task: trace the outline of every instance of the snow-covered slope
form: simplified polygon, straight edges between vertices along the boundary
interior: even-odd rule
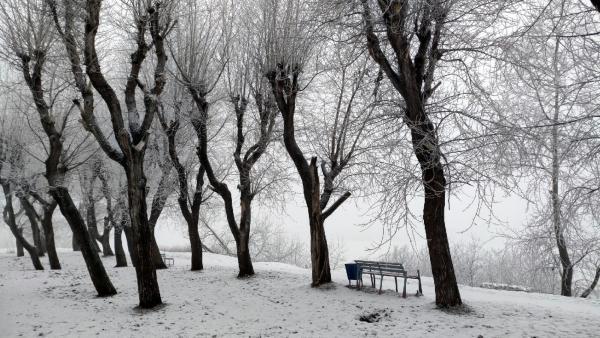
[[[595,301],[547,295],[461,287],[462,299],[472,308],[468,313],[452,314],[435,309],[432,280],[424,278],[424,297],[414,296],[417,286],[413,281],[409,282],[410,296],[405,300],[391,290],[379,295],[371,290],[359,291],[345,287],[347,282],[343,271],[334,272],[335,285],[331,288],[314,289],[309,286],[310,271],[279,263],[255,263],[256,277],[242,280],[236,278],[236,260],[230,257],[206,254],[204,272],[187,271],[189,258],[187,254],[174,253],[176,266],[158,272],[164,306],[153,311],[141,311],[134,308],[137,302],[134,268],[113,268],[114,258],[104,258],[105,265],[120,294],[110,298],[96,298],[81,256],[75,253],[61,253],[63,271],[32,271],[28,257],[18,259],[5,254],[0,255],[0,337],[33,336],[70,337],[191,337],[202,336],[283,337],[288,336],[311,337],[383,336],[388,337],[548,337],[600,337],[600,303]],[[384,288],[393,289],[393,279],[384,282]],[[371,323],[359,320],[362,315],[376,321]]]

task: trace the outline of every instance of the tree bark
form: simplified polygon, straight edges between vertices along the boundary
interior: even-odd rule
[[[5,205],[3,213],[3,217],[16,239],[26,251],[27,251],[31,258],[33,265],[36,270],[44,270],[43,266],[40,260],[37,252],[37,248],[29,243],[23,236],[21,232],[18,228],[16,223],[16,219],[13,206],[12,199],[12,194],[10,186],[10,183],[2,181],[1,183],[5,197]]]
[[[24,255],[24,249],[20,241],[16,239],[15,238],[16,244],[16,249],[17,257],[23,257]],[[22,236],[22,229],[18,229],[19,232]]]
[[[134,249],[137,257],[136,272],[138,284],[139,304],[141,308],[151,308],[162,303],[156,272],[154,258],[157,251],[160,256],[153,234],[153,230],[148,221],[146,197],[146,179],[143,168],[144,154],[132,147],[130,157],[128,161],[127,180],[129,207],[133,233],[133,242],[137,244]]]
[[[127,267],[127,261],[124,249],[123,250],[122,239],[122,228],[118,227],[116,227],[114,231],[114,242],[115,248],[116,266],[114,267]]]
[[[52,200],[49,205],[43,207],[43,213],[42,225],[45,235],[45,239],[48,256],[51,269],[56,270],[60,270],[61,266],[56,249],[54,237],[53,225],[52,218],[57,206],[57,201]]]
[[[108,256],[113,256],[114,254],[111,248],[110,243],[110,233],[111,231],[110,222],[108,218],[109,217],[105,217],[104,222],[104,226],[102,234],[100,237],[100,239],[102,247],[103,256],[107,257]]]
[[[133,241],[133,237],[132,230],[130,226],[123,227],[123,231],[125,235],[128,248],[128,250],[132,264],[135,267],[138,263],[137,255],[137,251],[135,249],[135,245]]]
[[[98,252],[102,252],[98,244],[97,239],[101,237],[98,231],[97,226],[97,221],[95,207],[94,192],[93,194],[94,175],[92,175],[91,182],[86,182],[90,184],[86,190],[86,200],[85,204],[86,216],[86,221],[89,233],[92,239],[92,247]]]
[[[72,235],[72,248],[74,252],[81,251],[81,248],[78,242],[74,233]]]
[[[38,223],[37,217],[37,213],[34,207],[28,199],[24,196],[19,196],[19,200],[22,206],[29,221],[32,231],[33,243],[39,256],[43,257],[45,253],[45,245],[43,242],[42,235]]]
[[[241,215],[240,220],[239,235],[236,241],[237,254],[238,260],[239,272],[238,277],[248,277],[255,274],[252,263],[249,247],[251,216],[251,199],[248,195],[241,198]]]

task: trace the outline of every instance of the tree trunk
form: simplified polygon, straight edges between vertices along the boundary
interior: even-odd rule
[[[596,271],[595,276],[592,282],[588,288],[582,293],[581,297],[583,298],[587,298],[595,288],[600,278],[600,266]]]
[[[52,200],[51,204],[44,207],[43,213],[42,226],[44,230],[45,236],[45,240],[49,261],[51,269],[56,270],[62,269],[60,263],[57,253],[55,244],[53,227],[52,218],[57,206],[56,201]]]
[[[111,248],[110,243],[110,232],[111,230],[109,222],[110,222],[108,217],[105,217],[104,222],[104,226],[102,236],[101,234],[100,239],[102,247],[103,256],[113,256],[114,254]]]
[[[193,220],[189,220],[192,222],[188,222],[188,233],[190,242],[191,250],[191,271],[196,271],[203,270],[203,261],[202,244],[201,239],[199,234],[198,223],[198,216]]]
[[[554,65],[556,77],[554,101],[554,107],[553,124],[551,132],[552,161],[551,180],[552,223],[560,261],[561,265],[561,295],[566,296],[572,296],[572,288],[573,268],[564,235],[564,230],[562,224],[560,212],[561,207],[560,203],[559,188],[560,162],[558,149],[559,145],[558,132],[558,127],[560,107],[559,103],[560,95],[560,86],[558,77],[557,60],[555,55]],[[557,38],[556,47],[558,50],[559,43]]]
[[[446,230],[444,217],[445,211],[445,180],[443,170],[440,163],[434,168],[425,170],[423,174],[423,182],[431,182],[424,184],[425,196],[423,215],[430,260],[435,287],[436,299],[436,305],[444,307],[461,305],[462,303],[454,271]]]
[[[98,232],[97,226],[97,222],[95,208],[95,202],[93,198],[93,187],[88,192],[86,207],[86,221],[89,233],[92,240],[92,247],[98,252],[102,252],[97,242],[97,238],[101,237]]]
[[[50,191],[51,195],[57,202],[63,215],[67,220],[76,241],[80,245],[81,251],[96,291],[100,297],[112,296],[117,293],[115,288],[114,288],[99,256],[92,243],[93,241],[88,231],[85,223],[72,200],[66,188],[59,186],[54,186]],[[48,182],[53,182],[56,180],[52,179]]]
[[[159,248],[153,233],[153,230],[152,232],[151,245],[152,259],[154,266],[155,269],[167,269],[167,267],[163,260],[160,252],[160,248]]]
[[[130,226],[123,227],[123,231],[125,235],[128,248],[128,250],[132,264],[134,267],[138,265],[137,253],[133,239],[133,235],[132,232],[133,232]]]
[[[433,79],[436,64],[441,54],[439,50],[442,26],[436,26],[445,20],[449,8],[436,2],[429,6],[424,6],[416,16],[415,27],[421,33],[417,33],[419,45],[413,60],[411,56],[411,41],[410,32],[398,28],[404,20],[407,20],[408,6],[403,6],[402,2],[396,1],[388,8],[384,2],[377,2],[385,19],[386,35],[395,56],[395,68],[383,51],[373,25],[374,19],[371,14],[368,1],[362,0],[363,16],[368,50],[371,57],[381,68],[397,91],[403,98],[406,106],[403,112],[404,122],[410,130],[413,149],[420,166],[425,196],[423,211],[423,217],[436,293],[436,305],[440,307],[450,307],[462,304],[454,270],[444,221],[446,179],[441,161],[442,153],[437,135],[437,129],[433,124],[426,109],[428,99],[434,90],[429,81],[423,81],[427,77]],[[431,12],[435,12],[437,24],[432,27]],[[424,66],[426,59],[429,63],[427,71]]]
[[[131,158],[128,162],[127,179],[130,218],[133,232],[133,238],[138,261],[135,267],[136,271],[138,286],[139,306],[142,308],[150,308],[162,304],[154,259],[157,251],[160,258],[160,253],[155,241],[152,228],[148,221],[146,197],[146,178],[144,174],[143,167],[144,156],[142,152],[132,149]]]
[[[15,239],[16,243],[16,249],[17,257],[23,257],[24,255],[24,251],[23,247],[21,243],[18,239]],[[19,232],[22,236],[22,229],[18,229]]]
[[[102,235],[102,240],[101,242],[103,254],[105,257],[108,256],[113,256],[114,254],[111,248],[110,243],[110,229],[104,231]]]
[[[249,247],[251,216],[251,199],[249,196],[250,191],[247,187],[250,185],[246,184],[242,190],[242,195],[240,201],[241,209],[241,213],[239,230],[239,234],[236,238],[236,245],[239,269],[238,278],[247,277],[251,276],[255,274],[252,263]],[[242,184],[244,184],[244,180],[242,180]]]
[[[81,248],[78,242],[74,233],[72,235],[72,247],[73,251],[81,251]]]
[[[5,205],[3,213],[3,217],[16,239],[21,245],[29,254],[31,258],[33,265],[36,270],[44,270],[43,266],[39,258],[36,247],[32,245],[23,237],[22,232],[18,229],[12,201],[12,194],[9,183],[2,183],[2,186],[5,197]]]
[[[45,252],[45,246],[42,240],[41,232],[38,224],[36,211],[34,207],[25,196],[20,196],[19,200],[22,206],[29,221],[32,230],[33,244],[36,248],[37,252],[40,257],[43,257]]]
[[[115,228],[114,235],[115,254],[116,258],[116,266],[114,267],[127,267],[127,261],[125,253],[123,248],[122,241],[122,229],[120,228]]]
[[[328,283],[332,281],[331,277],[328,248],[324,226],[324,221],[322,215],[322,211],[320,207],[320,186],[316,158],[312,158],[309,167],[311,186],[310,196],[305,196],[308,206],[309,220],[311,243],[312,286],[319,286]]]

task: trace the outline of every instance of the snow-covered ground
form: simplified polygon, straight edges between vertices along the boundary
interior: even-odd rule
[[[472,311],[463,313],[448,313],[435,309],[433,285],[430,278],[423,279],[424,297],[414,297],[417,285],[409,281],[410,296],[405,300],[391,290],[379,295],[371,290],[357,291],[346,287],[345,271],[334,271],[335,284],[332,288],[316,289],[309,287],[310,271],[280,263],[255,263],[256,277],[242,280],[236,278],[236,260],[230,257],[206,254],[204,272],[189,272],[188,254],[174,253],[176,266],[158,272],[164,307],[150,311],[135,310],[137,299],[134,268],[113,268],[114,258],[102,258],[119,293],[111,298],[96,298],[80,254],[61,252],[63,271],[33,271],[28,257],[19,258],[0,253],[0,337],[35,336],[70,337],[194,337],[198,336],[221,337],[237,336],[248,337],[337,337],[360,336],[415,337],[600,337],[600,301],[539,294],[461,287],[462,298]],[[359,320],[367,314],[379,321],[371,323]],[[384,288],[393,289],[393,279],[384,282]]]

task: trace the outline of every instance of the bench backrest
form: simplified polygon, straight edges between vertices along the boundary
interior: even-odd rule
[[[359,266],[361,270],[366,271],[392,272],[402,273],[405,272],[403,265],[401,263],[397,263],[381,262],[376,261],[354,260]]]

